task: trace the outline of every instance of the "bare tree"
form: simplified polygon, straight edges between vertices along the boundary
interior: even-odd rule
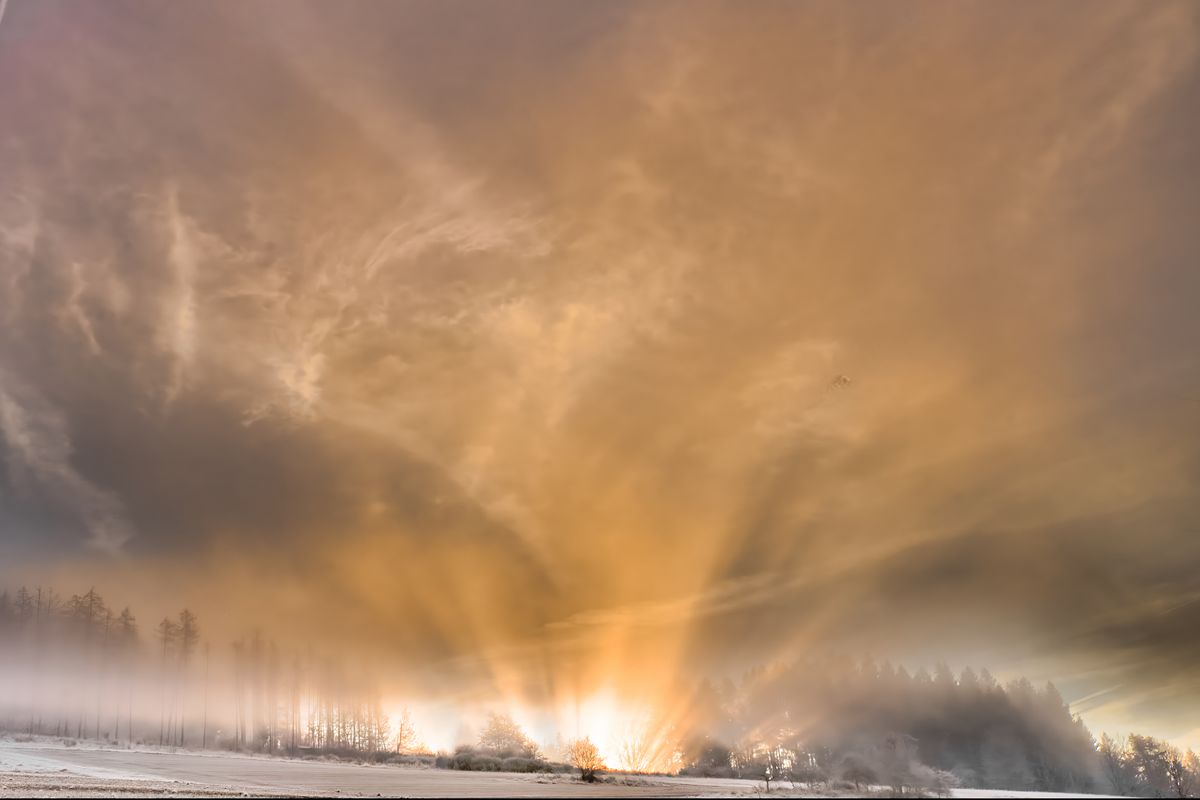
[[[245,647],[243,641],[239,640],[231,644],[234,656],[234,694],[235,716],[235,748],[240,749],[244,741],[244,718],[245,714],[243,685],[244,659]]]
[[[203,694],[203,706],[202,737],[202,749],[206,749],[207,745],[208,698],[210,655],[210,645],[206,641],[203,648],[205,664]]]
[[[573,740],[567,744],[566,753],[570,764],[580,770],[580,779],[586,782],[595,782],[598,772],[605,769],[605,763],[595,744],[588,737]]]
[[[1189,751],[1190,759],[1183,755],[1178,748],[1169,745],[1165,750],[1166,763],[1165,767],[1167,776],[1171,789],[1178,798],[1194,797],[1196,788],[1196,777],[1189,768],[1189,761],[1195,762],[1195,754]]]
[[[164,617],[158,625],[156,634],[162,645],[161,658],[162,699],[160,717],[160,737],[159,742],[160,746],[165,743],[167,733],[166,726],[167,658],[169,650],[175,643],[179,633],[177,625],[171,619]]]
[[[843,758],[841,769],[841,775],[843,780],[851,782],[855,785],[855,790],[861,792],[864,784],[869,785],[878,782],[878,775],[867,757],[859,753],[850,753]]]
[[[184,735],[184,709],[186,704],[187,676],[187,669],[191,654],[199,640],[199,629],[196,617],[190,610],[185,608],[179,614],[178,632],[179,642],[179,653],[176,683],[176,695],[178,696],[181,683],[183,688],[183,698],[180,704],[178,727],[178,742],[181,747],[185,744]]]
[[[1126,752],[1119,742],[1106,733],[1102,733],[1097,746],[1101,769],[1115,793],[1122,795],[1132,792],[1134,785],[1133,771]]]
[[[403,753],[412,750],[416,745],[416,731],[411,719],[409,711],[405,708],[401,713],[399,718],[396,722],[396,730],[393,736],[394,749],[398,753]]]
[[[100,739],[100,730],[104,690],[107,684],[108,654],[114,619],[113,612],[105,605],[101,614],[101,624],[102,636],[100,650],[99,676],[96,685],[96,738]]]
[[[479,746],[502,757],[517,756],[532,758],[538,756],[538,748],[525,734],[513,719],[507,714],[493,713],[489,715],[488,722],[479,738]]]
[[[104,601],[92,586],[84,595],[73,595],[68,604],[68,612],[71,620],[76,626],[82,637],[84,658],[89,658],[92,653],[92,646],[95,630],[100,626],[106,612]],[[80,710],[77,732],[77,738],[83,738],[86,715],[86,703],[81,696],[76,695]],[[93,673],[93,682],[99,684],[99,676]],[[79,692],[84,692],[84,686],[79,686]],[[97,719],[97,738],[99,734],[99,723]]]
[[[128,708],[127,727],[127,740],[132,744],[133,691],[135,683],[133,674],[138,636],[136,619],[127,605],[117,618],[117,631],[119,646],[122,655],[125,671],[125,677],[128,689],[127,704]],[[116,730],[116,740],[120,739],[120,717],[118,712]]]
[[[18,622],[22,623],[26,623],[32,620],[36,614],[33,598],[25,587],[21,586],[16,593],[14,601],[14,606]]]
[[[773,780],[777,782],[782,780],[784,776],[790,774],[789,767],[793,760],[785,747],[777,743],[773,743],[767,747],[764,756],[764,771],[767,791],[770,792],[770,782]]]

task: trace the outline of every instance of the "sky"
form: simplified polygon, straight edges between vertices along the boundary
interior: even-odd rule
[[[402,690],[432,697],[661,698],[682,674],[734,675],[749,666],[835,650],[915,665],[944,661],[1055,682],[1094,730],[1143,731],[1200,746],[1200,313],[1200,6],[1190,2],[908,3],[527,2],[10,2],[0,12],[0,583],[88,587],[145,608],[192,606],[216,642],[256,627],[388,665]]]

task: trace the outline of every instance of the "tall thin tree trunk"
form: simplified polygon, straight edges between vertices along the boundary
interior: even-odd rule
[[[209,673],[209,661],[210,659],[209,646],[206,642],[205,647],[205,670],[203,696],[203,712],[202,735],[202,749],[206,749],[207,735],[207,704]]]
[[[160,711],[160,747],[164,743],[166,719],[166,698],[167,692],[166,669],[166,662],[167,640],[164,635],[162,656],[161,659],[161,669],[162,685]]]

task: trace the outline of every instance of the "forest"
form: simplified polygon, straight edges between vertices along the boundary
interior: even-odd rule
[[[11,734],[96,740],[114,745],[207,748],[294,755],[330,755],[381,760],[406,754],[446,768],[522,771],[551,770],[573,762],[585,777],[603,769],[645,770],[647,762],[634,741],[622,747],[619,763],[605,764],[591,741],[535,743],[507,714],[492,713],[477,741],[461,743],[453,752],[427,753],[407,713],[386,715],[379,676],[348,668],[338,659],[313,652],[288,652],[258,632],[217,649],[204,640],[201,621],[187,608],[147,625],[128,608],[112,609],[95,589],[67,596],[48,588],[0,591],[0,727]],[[667,743],[669,771],[690,775],[750,778],[771,785],[807,784],[943,791],[953,787],[1111,793],[1152,797],[1189,797],[1200,791],[1200,759],[1150,735],[1093,736],[1051,683],[1038,688],[1023,678],[1001,684],[986,670],[965,669],[956,674],[944,665],[912,672],[885,662],[831,656],[748,670],[736,680],[690,680],[683,713],[661,723],[652,738]]]
[[[1104,792],[1153,797],[1188,797],[1200,790],[1200,763],[1196,755],[1149,736],[1131,735],[1119,741],[1105,733],[1096,739],[1051,683],[1038,688],[1022,677],[1002,684],[987,671],[968,668],[956,675],[943,663],[932,672],[922,669],[913,672],[868,658],[857,661],[835,657],[749,671],[738,684],[703,682],[696,694],[693,729],[681,746],[684,773],[768,777],[807,783],[839,781],[860,785],[916,786],[936,790],[958,787],[1074,792]]]
[[[129,608],[112,609],[95,589],[65,597],[51,589],[0,591],[0,724],[10,731],[155,745],[295,753],[307,750],[368,753],[406,746],[409,728],[402,720],[390,731],[376,682],[350,673],[337,659],[305,653],[285,654],[259,633],[232,642],[223,654],[202,640],[200,621],[188,608],[144,626]]]

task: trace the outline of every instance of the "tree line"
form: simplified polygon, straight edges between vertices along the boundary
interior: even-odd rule
[[[699,681],[683,688],[686,710],[671,721],[659,720],[642,736],[616,745],[621,767],[633,770],[663,769],[691,774],[860,788],[874,784],[940,790],[955,786],[1068,792],[1107,791],[1122,795],[1187,797],[1200,792],[1200,762],[1195,754],[1146,735],[1095,738],[1051,683],[1037,688],[1023,678],[1001,684],[985,670],[953,672],[946,666],[912,672],[885,662],[815,657],[790,664],[750,669],[737,681]],[[311,652],[286,651],[258,632],[215,649],[220,675],[212,679],[213,652],[196,615],[186,608],[157,622],[145,638],[131,609],[111,607],[95,589],[65,597],[52,589],[0,591],[0,726],[10,731],[121,742],[294,754],[313,753],[384,756],[418,749],[416,732],[406,713],[389,720],[378,684],[369,671],[349,669],[340,659]],[[461,769],[544,770],[559,762],[575,763],[590,778],[604,766],[593,743],[583,740],[540,748],[505,715],[493,715],[478,742],[435,757],[438,765]]]
[[[61,736],[118,738],[130,735],[133,682],[131,678],[139,653],[138,622],[128,607],[116,613],[94,589],[65,597],[50,589],[22,587],[13,594],[0,590],[0,677],[4,681],[6,700],[1,707],[6,727],[34,733],[51,733]],[[19,724],[16,717],[23,713],[26,718]]]
[[[1038,688],[1022,677],[1002,684],[986,670],[964,669],[957,675],[942,663],[933,672],[907,669],[869,659],[815,658],[787,665],[749,670],[738,684],[702,682],[694,693],[679,752],[684,773],[738,776],[812,784],[877,785],[945,790],[953,787],[1078,792],[1105,790],[1136,796],[1192,796],[1200,786],[1200,765],[1195,757],[1152,737],[1133,735],[1120,745],[1105,734],[1097,741],[1051,683]]]
[[[411,747],[415,731],[405,715],[392,726],[383,710],[379,686],[367,675],[350,673],[338,659],[311,653],[286,653],[259,633],[233,642],[218,660],[225,673],[215,682],[211,673],[213,649],[202,637],[200,621],[189,608],[163,618],[143,638],[137,619],[128,607],[115,612],[95,589],[65,597],[50,589],[21,587],[14,592],[0,591],[0,725],[8,731],[167,746],[234,749],[273,753],[316,751],[336,753],[373,753]]]

